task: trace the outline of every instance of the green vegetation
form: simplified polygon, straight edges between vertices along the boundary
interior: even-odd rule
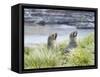
[[[83,66],[90,65],[94,65],[94,34],[92,33],[90,34],[86,37],[82,39],[78,39],[78,47],[74,49],[69,53],[64,53],[64,49],[67,45],[66,46],[67,42],[66,40],[65,40],[58,44],[56,48],[52,49],[47,49],[47,45],[46,44],[42,44],[38,46],[34,47],[33,45],[33,48],[25,48],[24,59],[24,65],[25,69],[30,69],[34,68],[32,69],[39,68],[43,68],[58,67],[63,67],[78,66]]]

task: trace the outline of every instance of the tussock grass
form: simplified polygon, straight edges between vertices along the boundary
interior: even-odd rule
[[[69,53],[64,53],[64,49],[67,45],[68,41],[65,40],[58,44],[56,48],[52,49],[47,49],[47,45],[46,44],[42,44],[36,47],[33,46],[32,48],[25,48],[24,57],[24,68],[27,69],[34,69],[41,68],[60,67],[78,66],[94,65],[94,34],[92,33],[90,34],[86,37],[82,39],[79,39],[78,42],[78,47],[74,49]]]

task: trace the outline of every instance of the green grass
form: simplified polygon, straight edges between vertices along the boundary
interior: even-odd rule
[[[27,69],[45,68],[56,67],[63,67],[78,66],[83,66],[90,65],[94,65],[94,34],[92,33],[90,34],[86,37],[82,39],[78,39],[78,47],[72,50],[72,52],[68,53],[64,53],[64,49],[67,45],[68,41],[65,40],[58,44],[56,48],[52,49],[47,49],[47,45],[46,44],[42,44],[36,47],[33,46],[32,48],[25,48],[24,59],[24,68]]]

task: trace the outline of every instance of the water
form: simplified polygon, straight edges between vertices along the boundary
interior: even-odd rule
[[[64,25],[60,26],[57,25],[53,26],[48,26],[42,27],[38,26],[30,27],[30,29],[28,25],[28,27],[25,27],[25,31],[24,42],[25,46],[32,45],[36,44],[47,43],[48,35],[49,37],[50,33],[55,33],[56,31],[58,35],[57,39],[57,42],[59,42],[65,39],[69,39],[69,34],[74,31],[78,31],[78,38],[82,38],[85,37],[90,33],[94,31],[94,29],[76,29],[76,27],[73,27]]]

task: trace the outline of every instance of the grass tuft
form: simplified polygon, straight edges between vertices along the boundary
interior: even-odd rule
[[[24,58],[24,68],[27,69],[45,68],[56,67],[62,67],[77,66],[83,66],[90,65],[94,65],[94,34],[92,33],[90,34],[86,37],[82,39],[79,39],[78,42],[78,47],[72,50],[72,52],[68,53],[64,53],[64,49],[67,45],[67,42],[69,42],[65,40],[58,44],[56,48],[52,49],[47,49],[47,48],[46,44],[42,44],[38,46],[34,47],[34,46],[31,48],[26,47],[25,49]]]

